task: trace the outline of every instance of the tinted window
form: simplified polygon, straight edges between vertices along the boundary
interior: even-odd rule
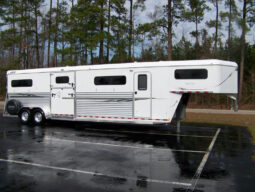
[[[138,90],[147,90],[147,75],[143,74],[142,75],[138,75]]]
[[[208,71],[205,69],[183,69],[179,70],[175,70],[175,78],[178,79],[207,79],[208,75]]]
[[[126,77],[124,76],[102,76],[98,77],[95,77],[94,81],[95,85],[122,85],[126,84]]]
[[[58,76],[60,77],[56,77],[56,83],[58,84],[69,83],[69,77],[67,76]]]
[[[21,80],[12,80],[11,82],[11,86],[14,87],[32,87],[32,83],[33,84],[31,79],[23,79]]]

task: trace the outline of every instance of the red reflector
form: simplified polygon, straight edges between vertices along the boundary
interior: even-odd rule
[[[121,119],[125,119],[125,117],[121,117]]]
[[[145,120],[145,118],[141,118],[141,120]]]
[[[204,91],[204,93],[208,93],[208,91]]]
[[[105,118],[103,115],[101,118]]]
[[[196,91],[196,93],[200,93],[200,91]]]
[[[110,119],[113,117],[108,117]]]
[[[163,119],[163,121],[169,121],[167,119]]]
[[[152,120],[150,117],[148,120]]]
[[[91,118],[93,118],[93,116],[88,116]]]
[[[128,119],[133,119],[129,117]]]
[[[95,118],[99,118],[99,116],[95,116]]]
[[[113,117],[116,119],[118,119],[118,117]]]
[[[87,117],[85,114],[84,117]]]
[[[155,119],[159,121],[161,119]]]

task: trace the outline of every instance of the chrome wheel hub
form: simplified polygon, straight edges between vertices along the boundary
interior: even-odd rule
[[[21,115],[21,117],[22,121],[26,122],[27,120],[28,122],[29,116],[28,112],[24,111]]]
[[[35,122],[40,123],[41,122],[43,117],[41,113],[40,112],[36,112],[34,116],[34,118]]]

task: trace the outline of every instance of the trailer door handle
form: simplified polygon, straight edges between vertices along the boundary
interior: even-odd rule
[[[67,94],[70,95],[72,97],[75,95],[72,93]]]
[[[52,97],[53,97],[57,94],[52,93]]]
[[[137,91],[135,91],[135,94],[137,94]]]

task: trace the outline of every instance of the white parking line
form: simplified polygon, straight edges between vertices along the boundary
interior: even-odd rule
[[[4,162],[9,163],[19,164],[26,165],[43,168],[47,168],[49,169],[65,171],[77,173],[90,175],[95,176],[102,176],[114,178],[120,179],[121,178],[129,180],[135,181],[139,180],[139,178],[126,176],[128,177],[116,175],[110,174],[105,174],[97,172],[85,171],[83,170],[73,169],[61,167],[52,166],[35,163],[31,163],[27,162],[14,160],[8,159],[4,159],[0,158],[0,161]],[[161,180],[151,179],[147,179],[144,181],[151,183],[167,184],[172,185],[176,185],[180,186],[187,187],[191,186],[191,183],[175,182]]]
[[[222,129],[218,128],[208,148],[206,153],[205,153],[201,162],[200,163],[200,164],[197,169],[195,174],[192,179],[193,180],[191,181],[195,180],[195,182],[193,186],[193,190],[192,190],[193,192],[199,179],[205,165],[207,161],[212,150],[218,136],[221,130]],[[192,183],[194,182],[190,182]]]
[[[180,152],[197,153],[206,153],[206,151],[187,150],[170,149],[166,148],[154,147],[151,145],[134,146],[132,145],[123,145],[119,144],[105,143],[96,142],[84,141],[71,140],[67,139],[54,138],[47,136],[43,138],[45,139],[44,140],[59,142],[69,142],[82,144],[95,145],[107,146],[114,147],[130,148],[134,149],[138,149],[155,150],[161,150],[171,152],[169,151]]]

